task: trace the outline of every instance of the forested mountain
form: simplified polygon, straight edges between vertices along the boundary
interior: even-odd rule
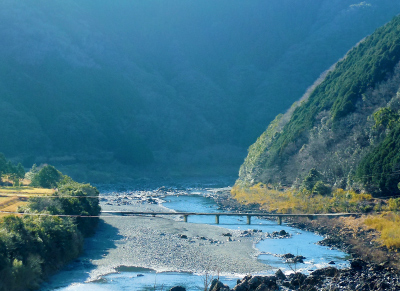
[[[153,162],[154,167],[188,173],[195,168],[202,168],[206,174],[218,165],[224,174],[235,170],[245,156],[245,149],[260,134],[277,113],[282,112],[295,101],[318,76],[341,57],[357,42],[400,12],[400,2],[389,0],[352,1],[332,0],[211,1],[177,0],[171,1],[151,0],[147,1],[127,0],[104,1],[90,0],[19,1],[1,0],[0,5],[0,135],[0,152],[26,164],[49,162],[56,164],[89,164],[118,162],[133,165],[145,165]]]
[[[350,188],[367,191],[376,195],[390,196],[400,194],[398,184],[400,180],[400,15],[386,25],[378,29],[351,50],[298,102],[293,105],[288,112],[277,116],[267,129],[250,148],[249,153],[240,171],[240,178],[236,183],[245,187],[259,182],[266,183],[280,183],[317,192],[321,191],[325,192],[332,188]]]

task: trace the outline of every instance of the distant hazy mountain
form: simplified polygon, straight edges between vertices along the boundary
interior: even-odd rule
[[[350,188],[364,190],[379,196],[391,196],[400,194],[400,15],[386,25],[378,29],[354,48],[320,81],[299,102],[295,103],[287,113],[278,115],[268,128],[249,149],[249,153],[240,171],[240,179],[236,182],[238,186],[246,187],[260,182],[307,188],[307,190],[315,192],[327,192],[329,188]]]
[[[331,66],[357,42],[400,12],[400,2],[389,0],[362,1],[302,0],[257,0],[253,1],[127,0],[101,1],[96,0],[10,1],[2,0],[0,7],[0,151],[29,165],[33,162],[48,162],[64,164],[107,163],[115,161],[133,165],[144,165],[153,162],[154,166],[185,173],[201,168],[207,174],[218,166],[222,173],[233,173],[245,156],[245,150],[262,132],[275,115],[286,110],[322,72]]]

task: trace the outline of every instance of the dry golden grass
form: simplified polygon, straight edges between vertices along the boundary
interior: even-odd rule
[[[245,189],[235,186],[232,188],[231,192],[234,199],[243,204],[250,204],[255,203],[260,204],[262,208],[268,211],[275,211],[281,213],[326,213],[349,212],[359,212],[360,202],[372,199],[372,196],[368,194],[358,194],[353,191],[346,191],[342,189],[337,189],[329,196],[315,195],[308,192],[290,189],[283,191],[274,190],[267,186],[260,183],[249,188]]]
[[[23,187],[0,187],[0,195],[3,194],[12,194],[21,195],[25,194],[42,195],[47,195],[54,194],[56,190],[52,189],[38,188],[26,186],[21,186]]]
[[[1,209],[3,211],[16,212],[19,206],[22,206],[26,204],[28,202],[24,201],[19,201],[17,202],[12,204],[12,205],[5,207]]]
[[[363,203],[372,199],[372,196],[368,194],[359,194],[353,191],[346,191],[342,189],[336,189],[330,196],[314,195],[304,191],[293,190],[289,189],[284,191],[273,190],[269,185],[258,184],[246,189],[234,186],[231,192],[233,197],[239,202],[243,204],[251,204],[255,203],[260,204],[261,208],[270,211],[281,213],[314,213],[363,212]],[[388,211],[381,215],[373,214],[356,218],[341,218],[342,225],[353,233],[354,237],[363,231],[370,229],[376,230],[379,234],[378,238],[374,238],[378,243],[392,250],[400,250],[400,214],[395,214],[399,209],[400,199],[390,199],[384,209]]]
[[[380,237],[378,240],[380,243],[390,249],[400,249],[400,215],[392,212],[389,212],[379,215],[370,216],[365,219],[365,225],[372,229],[374,229],[380,232]]]
[[[0,187],[0,211],[16,212],[18,207],[26,204],[29,197],[51,195],[55,193],[54,189],[35,188],[33,187],[24,186],[20,187]],[[0,213],[0,217],[8,214]]]

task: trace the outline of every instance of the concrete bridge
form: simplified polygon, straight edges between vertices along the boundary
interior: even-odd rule
[[[289,214],[255,213],[227,213],[223,212],[219,213],[207,213],[185,212],[145,212],[123,211],[101,211],[102,214],[108,214],[127,215],[132,216],[136,215],[140,216],[147,215],[153,216],[160,215],[168,215],[183,216],[184,223],[188,221],[188,216],[192,215],[203,216],[215,216],[215,223],[219,224],[220,220],[220,216],[243,216],[247,217],[247,224],[251,225],[251,218],[255,216],[256,217],[276,217],[280,226],[284,217],[306,217],[312,220],[321,217],[329,217],[327,218],[339,217],[360,216],[360,213],[341,213],[319,214]]]

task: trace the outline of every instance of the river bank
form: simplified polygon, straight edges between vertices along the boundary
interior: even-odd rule
[[[89,281],[98,279],[102,275],[114,272],[121,266],[132,266],[152,269],[158,272],[187,272],[196,273],[209,272],[225,274],[241,274],[256,273],[268,270],[268,267],[256,260],[257,253],[254,247],[255,243],[261,239],[261,234],[255,233],[251,236],[245,238],[241,231],[229,231],[215,226],[194,224],[186,224],[178,217],[174,220],[170,218],[154,217],[144,217],[124,218],[104,218],[105,223],[114,228],[118,228],[118,234],[121,238],[115,242],[115,248],[107,250],[106,255],[90,262],[96,267],[90,275]]]
[[[41,290],[120,290],[132,283],[137,290],[154,290],[155,282],[160,290],[181,282],[190,290],[199,290],[199,283],[206,274],[220,278],[232,288],[238,279],[248,274],[266,275],[275,273],[279,267],[286,272],[290,271],[282,254],[289,252],[303,254],[308,259],[299,267],[308,273],[327,264],[330,260],[335,260],[338,266],[346,265],[345,254],[314,245],[321,238],[313,234],[265,220],[254,219],[251,226],[246,224],[246,217],[221,217],[221,225],[214,225],[214,217],[190,216],[186,224],[181,216],[122,216],[106,214],[102,216],[97,233],[86,242],[84,254],[61,272],[50,279]],[[220,189],[199,187],[194,188],[184,187],[134,188],[118,186],[113,189],[102,189],[101,202],[103,210],[157,212],[163,211],[173,212],[177,211],[196,212],[224,212],[211,197],[219,196]],[[278,234],[284,230],[286,235]]]
[[[334,266],[317,270],[308,275],[297,273],[285,277],[278,273],[274,276],[260,277],[247,277],[236,285],[232,290],[279,290],[315,290],[400,290],[400,271],[399,257],[397,253],[389,250],[378,242],[377,238],[379,234],[374,230],[362,228],[356,218],[349,218],[332,219],[320,218],[316,220],[310,220],[303,218],[291,218],[286,221],[287,225],[300,229],[314,232],[325,237],[319,244],[341,250],[352,256],[350,268],[336,269]],[[220,206],[231,210],[242,211],[262,211],[258,205],[243,205],[231,198],[228,191],[221,191],[215,200]],[[218,289],[217,284],[209,290],[216,291],[229,289]],[[267,289],[256,289],[263,285]]]
[[[101,220],[98,231],[94,237],[87,240],[83,256],[68,267],[65,273],[55,276],[40,290],[51,290],[58,286],[57,282],[65,281],[64,286],[68,286],[68,279],[64,277],[80,278],[81,282],[90,282],[101,281],[107,274],[118,273],[121,269],[138,268],[144,268],[154,270],[158,272],[184,272],[202,274],[207,272],[220,275],[240,277],[250,273],[267,273],[271,268],[256,260],[259,254],[254,245],[264,238],[265,234],[251,231],[229,230],[215,225],[188,223],[183,223],[183,217],[178,216],[159,216],[155,217],[147,216],[118,216],[104,215]],[[174,212],[161,204],[168,195],[185,195],[185,190],[174,190],[162,188],[156,191],[103,192],[101,200],[102,210],[109,211],[119,211]]]
[[[371,264],[361,260],[357,259],[351,262],[351,267],[346,269],[337,269],[334,267],[328,267],[317,270],[308,275],[300,273],[293,273],[287,276],[279,271],[273,276],[247,276],[238,282],[232,291],[262,291],[289,290],[314,291],[337,291],[341,290],[362,291],[374,290],[379,291],[395,291],[400,290],[400,278],[399,274],[388,269],[381,265]],[[229,287],[225,286],[222,282],[215,280],[209,288],[210,291],[230,291]]]

